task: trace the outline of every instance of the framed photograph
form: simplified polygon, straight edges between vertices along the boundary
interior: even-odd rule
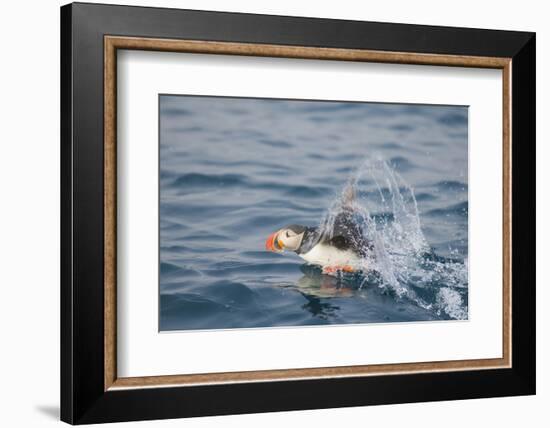
[[[533,33],[76,3],[61,7],[61,248],[61,419],[75,424],[535,394],[535,37]]]

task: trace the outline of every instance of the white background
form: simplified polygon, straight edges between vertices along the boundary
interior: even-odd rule
[[[0,102],[2,119],[0,129],[0,177],[2,196],[0,215],[0,285],[2,292],[0,316],[2,336],[0,359],[0,391],[1,425],[9,427],[38,427],[58,425],[59,368],[59,95],[59,1],[6,2],[2,5],[0,24],[2,35],[2,66],[0,70]],[[126,1],[135,4],[322,17],[537,31],[538,92],[537,96],[538,186],[538,288],[537,292],[538,396],[357,408],[293,412],[138,423],[142,426],[212,427],[349,426],[462,427],[485,425],[504,427],[547,426],[550,400],[549,335],[549,315],[543,304],[549,297],[550,276],[543,266],[550,256],[545,240],[550,238],[548,224],[541,220],[550,217],[548,200],[541,197],[549,191],[541,185],[550,182],[550,169],[545,166],[550,160],[548,117],[549,75],[550,30],[547,21],[549,15],[541,1],[488,1],[468,0],[445,4],[439,1],[359,2],[355,0],[332,2],[279,0],[271,2],[258,2],[233,0],[157,1]],[[139,426],[134,422],[123,426]]]
[[[502,223],[494,219],[502,217],[502,163],[486,169],[486,159],[502,159],[502,72],[498,70],[387,64],[351,63],[272,58],[251,58],[158,52],[124,51],[118,57],[118,188],[118,334],[118,374],[122,377],[314,367],[320,367],[493,358],[502,357],[502,260],[498,257],[486,263],[485,254],[502,254]],[[158,144],[158,93],[273,97],[284,98],[469,105],[469,297],[469,321],[342,325],[338,326],[191,331],[158,334]],[[333,86],[325,82],[339,82]]]

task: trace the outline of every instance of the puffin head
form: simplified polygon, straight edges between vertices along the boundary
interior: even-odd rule
[[[266,241],[266,249],[275,252],[281,252],[285,250],[297,251],[300,247],[302,243],[306,229],[304,226],[294,224],[285,227],[271,234]]]

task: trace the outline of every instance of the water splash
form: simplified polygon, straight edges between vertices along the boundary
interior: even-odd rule
[[[368,242],[364,249],[360,268],[365,272],[377,272],[380,278],[379,286],[395,294],[397,298],[409,299],[425,309],[445,314],[451,319],[467,319],[467,302],[468,272],[467,261],[455,260],[437,256],[431,249],[423,233],[416,199],[412,188],[386,161],[379,159],[367,159],[351,176],[340,195],[336,198],[321,221],[320,230],[323,235],[331,237],[333,233],[335,220],[339,215],[352,213],[356,224],[360,229],[360,242]]]

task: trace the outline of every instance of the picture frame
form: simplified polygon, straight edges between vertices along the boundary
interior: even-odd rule
[[[535,33],[213,12],[74,3],[61,7],[61,420],[76,424],[338,407],[535,394]],[[485,68],[502,70],[502,159],[486,160],[503,166],[503,219],[502,354],[500,358],[264,370],[133,377],[117,376],[117,226],[117,52],[121,50],[204,54],[430,66]]]

